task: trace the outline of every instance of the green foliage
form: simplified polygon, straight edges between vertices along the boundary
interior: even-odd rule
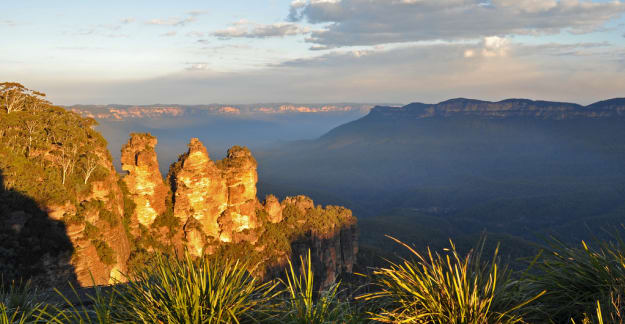
[[[46,305],[40,301],[42,297],[37,289],[31,286],[30,282],[23,283],[13,282],[6,284],[0,282],[0,324],[17,324],[34,323],[43,319],[46,307]]]
[[[125,231],[128,238],[132,238],[130,230],[130,224],[131,220],[136,208],[136,204],[130,195],[129,191],[125,183],[122,179],[118,179],[118,184],[122,192],[123,198],[124,207],[123,218],[122,218]]]
[[[89,222],[85,222],[85,226],[84,233],[85,237],[90,240],[95,240],[99,238],[100,230],[97,226],[94,225]]]
[[[500,266],[496,251],[491,261],[483,262],[481,258],[484,241],[479,244],[477,250],[471,252],[465,257],[459,256],[453,243],[445,255],[429,252],[425,257],[401,241],[397,241],[411,251],[415,260],[405,260],[401,263],[390,262],[390,266],[374,270],[373,278],[376,291],[359,296],[361,299],[378,302],[381,306],[379,310],[370,314],[373,320],[389,323],[438,323],[443,324],[456,323],[460,324],[503,323],[523,323],[519,309],[538,298],[543,292],[531,297],[514,306],[510,293],[516,291],[516,282],[510,280],[510,273],[505,266]]]
[[[180,229],[180,219],[174,216],[173,207],[172,197],[170,192],[166,199],[166,209],[164,213],[158,216],[151,225],[152,228],[157,229],[161,227],[167,227],[169,230],[169,235],[174,235],[179,227]]]
[[[625,315],[625,245],[621,239],[617,237],[616,241],[608,241],[600,243],[594,249],[583,241],[581,247],[571,247],[554,239],[547,251],[538,256],[531,272],[525,280],[524,284],[530,294],[540,290],[548,291],[541,300],[535,316],[541,319],[545,318],[558,323],[572,319],[579,322],[595,312],[598,303],[605,306],[603,314],[606,318],[619,318],[623,320],[621,316]]]
[[[114,250],[104,241],[97,239],[91,241],[95,248],[98,256],[101,262],[108,265],[114,265],[116,262],[116,254]]]
[[[100,210],[98,215],[100,219],[106,222],[112,227],[117,226],[118,222],[119,222],[118,217],[117,215],[105,208]]]
[[[76,297],[77,303],[72,302],[69,298],[62,294],[60,291],[56,290],[57,294],[63,299],[65,303],[64,307],[53,306],[49,311],[45,312],[46,316],[46,323],[53,324],[64,324],[69,323],[74,324],[106,324],[119,323],[115,316],[117,309],[117,300],[118,296],[114,290],[108,293],[103,291],[102,287],[94,287],[95,296],[87,295],[87,301],[84,301],[83,299],[73,286],[70,285],[73,293]]]
[[[76,202],[76,196],[89,190],[89,185],[85,184],[84,175],[80,170],[89,156],[99,151],[101,156],[111,157],[106,150],[106,142],[102,136],[92,128],[96,125],[95,120],[80,117],[79,115],[54,106],[43,99],[43,94],[28,89],[18,84],[6,88],[6,82],[0,85],[0,96],[22,97],[23,100],[16,101],[15,106],[10,109],[0,107],[0,166],[6,178],[7,188],[21,192],[41,203],[62,203],[66,201]],[[109,172],[100,168],[93,174],[92,179],[103,179]]]
[[[337,323],[347,323],[351,321],[353,315],[350,311],[349,305],[339,299],[339,290],[340,283],[335,284],[325,291],[318,292],[314,290],[314,273],[312,267],[311,254],[309,249],[306,261],[300,255],[300,269],[299,274],[295,271],[292,263],[289,259],[289,267],[286,273],[286,280],[280,280],[284,288],[283,296],[282,300],[277,298],[278,303],[274,306],[279,310],[279,323],[308,324]]]
[[[193,258],[187,253],[180,259],[156,253],[143,270],[129,276],[129,283],[105,290],[96,287],[94,295],[85,300],[75,291],[78,304],[61,295],[65,306],[46,305],[38,292],[27,285],[0,286],[0,324],[19,323],[303,323],[365,323],[368,315],[372,321],[394,323],[460,323],[464,324],[507,323],[558,323],[585,324],[624,323],[625,305],[622,243],[602,243],[598,249],[592,249],[585,244],[580,248],[571,248],[558,242],[547,254],[537,256],[529,275],[521,280],[513,280],[510,271],[500,262],[496,252],[491,261],[481,260],[485,244],[483,239],[474,250],[461,258],[453,245],[442,254],[429,253],[425,256],[406,246],[414,258],[376,269],[371,287],[364,287],[370,291],[353,300],[341,296],[338,283],[323,291],[315,291],[313,267],[310,250],[305,260],[301,256],[299,269],[289,260],[284,279],[273,282],[260,283],[247,272],[248,263],[230,260],[219,256]]]
[[[262,284],[248,274],[245,264],[237,262],[204,258],[194,260],[186,253],[181,259],[171,258],[158,254],[148,268],[130,277],[130,283],[120,290],[120,315],[124,321],[139,323],[237,323],[252,320],[256,312],[272,297],[271,293],[275,286],[268,283]]]

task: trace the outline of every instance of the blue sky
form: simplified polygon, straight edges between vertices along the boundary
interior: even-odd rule
[[[170,1],[17,1],[4,4],[0,16],[0,74],[4,80],[16,81],[47,93],[52,101],[61,104],[86,103],[244,103],[276,101],[321,102],[340,101],[385,102],[435,101],[462,96],[496,100],[508,97],[526,97],[587,103],[607,97],[625,96],[625,2],[619,1],[562,0],[290,0]]]

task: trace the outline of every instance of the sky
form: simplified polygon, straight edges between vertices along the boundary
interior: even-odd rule
[[[184,104],[286,102],[309,103],[347,102],[435,102],[458,97],[499,100],[511,97],[574,102],[585,104],[612,97],[625,97],[625,0],[594,1],[588,0],[305,0],[151,1],[25,0],[4,2],[0,14],[0,81],[15,81],[45,93],[55,104]]]

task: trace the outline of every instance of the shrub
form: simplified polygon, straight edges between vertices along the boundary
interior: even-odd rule
[[[119,323],[115,315],[117,312],[117,300],[118,296],[115,290],[105,293],[101,287],[94,287],[95,296],[87,295],[88,302],[84,300],[71,284],[70,286],[77,301],[75,304],[71,301],[59,291],[56,290],[57,294],[64,300],[65,304],[63,307],[53,306],[50,311],[44,313],[47,317],[45,323],[52,324],[65,324],[69,323],[84,324],[106,324]]]
[[[269,283],[261,284],[248,273],[245,264],[238,262],[200,258],[194,261],[188,252],[180,259],[157,254],[151,265],[128,278],[130,282],[119,291],[122,321],[141,323],[234,323],[250,321],[259,313],[270,298],[275,286]]]
[[[3,284],[0,280],[0,324],[12,324],[33,323],[41,321],[44,318],[46,306],[38,300],[43,296],[39,295],[37,290],[30,286],[30,282],[22,283],[13,282],[9,284]]]
[[[93,240],[91,241],[94,246],[96,250],[96,252],[101,262],[108,265],[112,265],[116,263],[116,254],[114,250],[105,242],[101,240]]]
[[[525,279],[524,285],[528,287],[530,293],[543,290],[547,291],[539,304],[536,316],[537,320],[550,320],[556,322],[579,321],[590,318],[588,314],[596,313],[597,303],[603,306],[603,317],[608,318],[621,317],[620,313],[625,312],[625,303],[623,303],[625,295],[625,246],[619,237],[615,242],[603,242],[593,249],[583,241],[580,248],[572,248],[559,241],[553,239],[547,251],[537,256],[532,267],[534,272]]]
[[[292,263],[289,259],[289,267],[286,273],[286,280],[279,280],[284,287],[283,296],[287,298],[278,299],[274,306],[280,313],[278,322],[283,323],[317,324],[326,323],[347,323],[352,319],[353,315],[347,302],[342,302],[339,298],[338,290],[340,283],[335,284],[325,291],[317,292],[314,291],[314,274],[311,261],[311,253],[309,249],[306,261],[300,256],[300,271],[298,275],[295,270]]]
[[[453,243],[450,241],[451,247],[444,256],[438,253],[434,254],[429,250],[426,258],[407,245],[393,238],[398,243],[408,248],[416,260],[405,260],[401,263],[390,262],[389,267],[376,269],[373,273],[373,284],[377,289],[358,298],[380,303],[380,309],[370,314],[373,320],[389,323],[438,323],[443,324],[456,323],[471,324],[494,323],[523,323],[519,309],[538,298],[542,292],[514,306],[513,292],[517,291],[516,283],[510,279],[510,272],[505,266],[501,268],[496,250],[491,262],[482,262],[481,257],[485,240],[481,240],[480,244],[464,258],[459,256]]]

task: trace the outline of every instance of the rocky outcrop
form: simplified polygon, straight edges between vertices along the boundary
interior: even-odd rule
[[[273,195],[268,195],[265,200],[263,204],[263,209],[267,214],[267,218],[269,222],[274,223],[279,223],[283,220],[282,209],[283,209],[278,199]]]
[[[161,175],[155,150],[157,139],[149,134],[133,134],[121,153],[122,169],[128,173],[121,177],[116,173],[104,138],[93,129],[95,121],[50,105],[36,92],[29,92],[19,85],[14,86],[30,99],[23,101],[36,104],[19,107],[19,116],[0,109],[0,272],[3,280],[30,279],[43,286],[59,286],[70,282],[80,286],[103,285],[123,281],[127,273],[144,266],[153,253],[181,252],[185,247],[194,255],[215,254],[219,257],[251,259],[249,271],[265,276],[269,266],[284,266],[287,259],[310,249],[322,283],[326,284],[334,280],[340,271],[350,270],[355,258],[355,242],[346,242],[356,237],[350,231],[356,220],[347,209],[333,206],[322,208],[303,195],[281,201],[270,195],[261,204],[257,198],[257,163],[248,148],[236,146],[230,149],[223,161],[212,162],[205,147],[196,139],[191,140],[188,151],[170,168],[166,183]]]
[[[204,145],[198,139],[192,139],[187,153],[183,154],[175,164],[171,166],[168,178],[173,194],[174,216],[180,220],[183,225],[188,248],[197,254],[201,253],[207,238],[214,239],[219,239],[221,230],[218,221],[228,207],[228,191],[225,179],[222,172],[210,158]],[[193,227],[191,221],[199,223],[199,227]]]
[[[305,196],[287,197],[281,202],[274,195],[268,195],[261,204],[256,197],[257,163],[248,148],[235,146],[229,150],[226,158],[215,163],[210,159],[205,147],[198,139],[192,139],[187,152],[180,156],[179,160],[171,166],[167,178],[173,194],[173,215],[180,220],[181,229],[184,233],[186,247],[193,255],[211,254],[216,252],[239,255],[237,247],[250,246],[244,256],[254,258],[261,264],[281,270],[289,257],[296,259],[311,250],[313,262],[322,287],[328,287],[341,272],[351,271],[356,259],[357,247],[356,220],[348,209],[330,206],[325,209],[315,205],[311,199]],[[255,273],[265,277],[278,274],[266,269],[256,269]]]
[[[130,195],[136,206],[131,225],[136,235],[137,231],[137,225],[150,226],[159,215],[163,214],[166,210],[166,200],[168,193],[168,189],[164,182],[160,172],[157,157],[154,149],[157,143],[157,139],[149,134],[131,134],[131,138],[127,144],[123,146],[121,156],[122,169],[128,173],[123,178]]]
[[[234,147],[229,150],[226,158],[215,163],[210,159],[206,149],[200,141],[194,138],[190,142],[188,151],[180,157],[178,161],[172,165],[167,178],[170,184],[174,198],[173,202],[174,216],[181,220],[187,240],[187,246],[193,251],[201,251],[211,240],[218,240],[224,242],[254,241],[256,237],[248,232],[259,226],[256,211],[258,204],[256,196],[257,164],[247,147]],[[201,226],[194,226],[197,222]]]
[[[256,208],[257,204],[256,191],[256,184],[258,180],[257,170],[257,163],[249,150],[245,147],[235,146],[229,150],[225,159],[219,161],[218,166],[222,171],[225,179],[228,190],[228,204],[225,213],[219,218],[219,222],[221,230],[220,239],[223,242],[234,242],[247,239],[237,234],[247,230],[258,228],[258,221],[256,217]]]
[[[335,282],[340,273],[351,273],[355,264],[358,251],[358,238],[357,221],[349,209],[335,206],[328,206],[324,208],[315,205],[310,198],[303,196],[296,197],[287,197],[282,203],[283,210],[287,213],[291,223],[295,222],[295,234],[291,239],[291,259],[295,260],[300,256],[306,256],[310,250],[312,266],[315,274],[315,280],[323,290]]]

